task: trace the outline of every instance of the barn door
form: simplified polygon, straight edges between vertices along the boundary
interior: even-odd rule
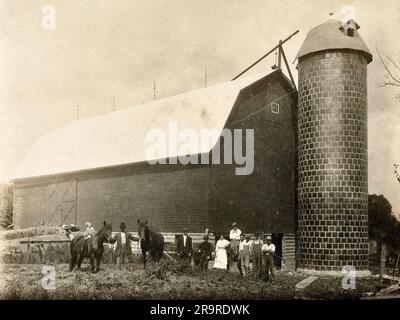
[[[46,207],[47,215],[46,224],[58,225],[69,224],[76,224],[76,200],[77,184],[76,179],[72,181],[68,181],[51,184],[46,187],[44,191],[44,195]]]

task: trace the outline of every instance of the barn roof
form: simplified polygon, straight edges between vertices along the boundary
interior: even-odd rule
[[[236,80],[154,101],[128,108],[73,122],[40,138],[34,145],[18,169],[13,180],[66,173],[141,162],[153,159],[147,155],[147,150],[150,144],[146,139],[146,135],[150,129],[160,129],[167,133],[170,121],[175,121],[179,130],[189,128],[198,132],[202,129],[208,129],[217,130],[219,134],[223,129],[240,91],[251,84],[267,76],[265,73],[249,77],[240,78]],[[216,136],[212,138],[209,146],[200,146],[197,153],[205,153],[210,151],[220,137]],[[184,156],[186,152],[181,152],[168,147],[166,154],[158,159],[176,156]]]
[[[351,49],[363,52],[366,55],[368,63],[372,61],[372,55],[365,43],[356,29],[360,27],[355,23],[356,28],[354,31],[354,36],[347,36],[343,30],[342,21],[331,19],[315,27],[309,31],[301,47],[297,56],[299,58],[312,53],[332,49]]]

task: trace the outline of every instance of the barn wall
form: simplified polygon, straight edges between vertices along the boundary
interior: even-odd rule
[[[255,163],[254,171],[251,175],[243,176],[235,175],[235,166],[229,165],[212,165],[211,211],[216,232],[229,230],[232,222],[237,221],[242,232],[295,233],[295,155],[296,151],[292,112],[295,108],[295,104],[291,90],[287,83],[283,83],[280,75],[276,74],[275,78],[254,85],[243,92],[228,122],[227,127],[233,129],[254,129]],[[280,114],[272,114],[270,104],[274,101],[280,104]]]
[[[66,176],[48,179],[41,179],[30,181],[26,181],[23,183],[14,183],[13,212],[14,227],[19,228],[38,226],[42,224],[49,225],[55,225],[76,223],[76,181],[75,176]]]
[[[15,184],[14,211],[14,221],[16,228],[21,228],[40,225],[42,221],[46,224],[56,225],[73,223],[83,228],[86,221],[92,222],[97,229],[101,227],[101,223],[105,220],[112,223],[116,231],[121,221],[125,222],[129,230],[137,230],[137,219],[148,220],[153,228],[165,232],[178,232],[184,227],[190,228],[191,232],[201,232],[209,226],[208,217],[208,188],[209,170],[208,166],[201,166],[161,165],[151,166],[146,163],[117,168],[113,168],[77,174],[72,176],[66,175],[43,179],[34,179]],[[75,211],[75,199],[77,199],[77,211]],[[65,218],[67,211],[71,214]]]
[[[208,199],[207,195],[208,177],[208,167],[195,166],[165,165],[151,166],[146,164],[128,167],[124,169],[80,175],[78,186],[78,225],[82,225],[87,221],[94,221],[99,224],[104,220],[112,223],[116,230],[122,220],[126,223],[128,230],[137,230],[137,219],[148,220],[152,228],[164,232],[176,232],[181,231],[183,227],[189,228],[191,232],[202,232],[208,225]]]

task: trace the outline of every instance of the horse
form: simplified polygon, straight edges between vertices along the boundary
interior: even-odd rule
[[[112,225],[105,222],[104,220],[103,227],[94,235],[88,239],[81,235],[77,236],[71,240],[70,247],[71,258],[69,268],[71,273],[77,263],[77,269],[80,269],[81,264],[84,258],[90,258],[91,268],[91,273],[97,273],[100,268],[100,263],[104,251],[103,242],[109,242],[112,236]]]
[[[157,263],[159,262],[162,256],[164,248],[164,238],[162,234],[151,231],[148,226],[148,221],[142,222],[138,219],[138,232],[143,258],[144,269],[146,266],[146,253],[150,251],[151,260]]]

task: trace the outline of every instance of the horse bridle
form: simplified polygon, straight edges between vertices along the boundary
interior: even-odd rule
[[[143,237],[142,237],[140,232],[138,233],[139,237],[138,241],[140,242],[143,238],[145,241],[146,237],[146,231],[149,234],[150,232],[151,231],[147,228],[149,227],[145,228],[147,227],[143,227]],[[149,235],[149,240],[151,240],[151,236]]]
[[[110,244],[110,240],[114,237],[113,236],[111,231],[110,234],[107,238],[107,243]]]
[[[112,239],[112,230],[108,236],[107,237],[105,231],[104,233],[104,237],[105,237],[108,244],[110,244],[110,240]]]

